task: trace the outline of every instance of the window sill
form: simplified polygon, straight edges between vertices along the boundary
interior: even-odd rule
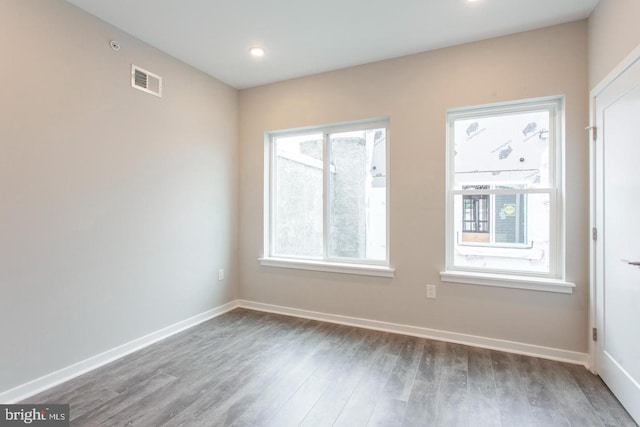
[[[481,273],[477,272],[455,271],[448,270],[440,273],[442,282],[449,282],[478,285],[520,289],[559,293],[572,294],[575,287],[575,284],[556,279],[523,276]]]
[[[360,275],[393,278],[395,273],[395,269],[389,266],[365,264],[354,264],[331,262],[322,261],[304,260],[277,258],[260,258],[259,261],[262,266],[296,269],[325,272]]]

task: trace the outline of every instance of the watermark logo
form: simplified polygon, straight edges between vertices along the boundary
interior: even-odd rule
[[[9,426],[26,426],[57,427],[69,427],[70,423],[69,420],[70,410],[68,404],[40,404],[36,405],[28,404],[16,404],[12,405],[0,405],[0,427]]]

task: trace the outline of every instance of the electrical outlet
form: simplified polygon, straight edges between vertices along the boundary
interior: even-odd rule
[[[218,277],[219,281],[222,281],[224,278],[224,269],[219,269]]]
[[[426,298],[433,299],[437,298],[436,297],[436,286],[434,285],[426,285]]]

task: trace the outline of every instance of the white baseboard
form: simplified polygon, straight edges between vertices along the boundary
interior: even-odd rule
[[[389,332],[473,346],[582,365],[587,366],[588,354],[511,341],[476,336],[413,326],[311,311],[261,303],[244,300],[235,300],[122,345],[77,363],[0,393],[0,403],[7,404],[19,402],[57,385],[109,363],[166,338],[239,307],[260,311],[304,318],[380,331]]]
[[[164,328],[92,357],[8,390],[0,393],[0,403],[8,404],[19,402],[57,385],[109,363],[189,328],[218,316],[238,307],[240,303],[236,300],[228,303]]]
[[[413,326],[345,316],[310,311],[274,305],[242,300],[238,300],[239,307],[261,311],[286,315],[357,327],[443,341],[477,347],[536,357],[575,364],[583,365],[587,368],[588,355],[583,353],[505,340],[477,336]]]

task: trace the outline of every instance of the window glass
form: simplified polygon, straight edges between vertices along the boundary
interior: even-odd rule
[[[275,205],[273,228],[274,245],[273,250],[275,254],[286,256],[311,257],[323,257],[323,134],[310,134],[308,135],[285,136],[274,139],[275,157],[275,183],[274,187]]]
[[[493,200],[492,205],[497,207],[491,218],[488,232],[465,231],[463,227],[464,196],[458,195],[454,197],[455,224],[453,245],[455,266],[474,269],[511,270],[533,273],[548,273],[550,269],[550,261],[549,194],[517,194],[515,195],[487,195],[486,197]]]
[[[455,145],[455,162],[454,185],[457,189],[472,183],[504,183],[511,186],[519,184],[528,188],[548,188],[550,184],[549,157],[549,142],[550,114],[548,110],[530,112],[508,113],[495,116],[456,119],[454,123]]]
[[[329,247],[329,257],[383,260],[386,258],[386,211],[386,128],[358,131],[331,133],[329,137],[330,168],[329,173]]]

